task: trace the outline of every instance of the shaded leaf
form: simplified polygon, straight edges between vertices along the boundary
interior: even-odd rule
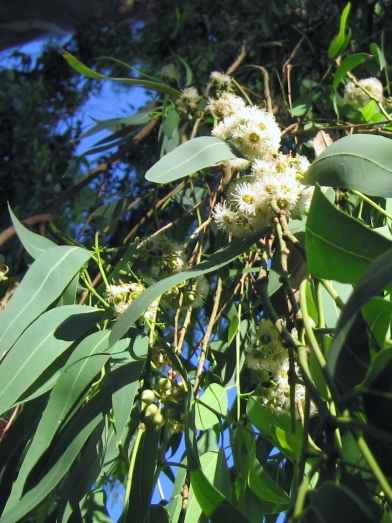
[[[211,136],[205,136],[196,138],[181,145],[163,157],[151,168],[146,172],[146,179],[156,183],[167,183],[181,178],[217,163],[233,158],[237,156],[226,142]]]

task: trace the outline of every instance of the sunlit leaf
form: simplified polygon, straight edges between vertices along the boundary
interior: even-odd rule
[[[59,357],[76,339],[97,322],[101,315],[99,311],[92,307],[76,305],[70,305],[51,310],[40,316],[23,334],[18,340],[0,365],[0,381],[3,385],[0,391],[0,413],[8,410],[18,399],[24,393],[55,359]]]
[[[77,272],[92,255],[90,251],[77,247],[60,246],[48,250],[45,256],[41,256],[33,263],[5,309],[0,316],[0,341],[3,352],[8,350],[28,325],[53,303]]]
[[[358,190],[368,195],[386,197],[392,196],[392,140],[381,136],[363,134],[347,136],[337,141],[329,147],[314,161],[305,175],[304,184],[315,185],[348,188]]]
[[[146,179],[156,183],[167,183],[181,178],[217,163],[233,158],[237,156],[227,143],[217,138],[209,136],[195,138],[181,145],[163,157],[151,168],[146,172]]]
[[[337,70],[335,74],[332,86],[335,91],[341,82],[345,77],[347,73],[368,59],[370,55],[363,53],[357,53],[359,54],[352,55],[342,61]]]
[[[202,403],[197,403],[195,407],[196,416],[195,421],[195,425],[198,430],[206,430],[219,422],[220,418],[213,412],[205,406],[203,404],[207,405],[218,413],[225,415],[227,414],[227,409],[228,405],[227,400],[227,393],[225,388],[216,383],[213,383],[206,388],[204,393],[200,399]]]
[[[41,254],[51,248],[56,247],[56,244],[47,238],[41,235],[34,233],[28,229],[20,222],[12,211],[9,206],[9,211],[11,216],[12,222],[18,237],[26,250],[34,259],[38,258]]]
[[[347,22],[351,7],[350,1],[343,10],[340,20],[339,33],[335,36],[330,45],[328,51],[328,58],[333,59],[343,52],[347,47],[349,43],[350,39],[350,34],[346,34],[346,28]]]
[[[165,84],[148,80],[124,78],[111,78],[96,72],[86,66],[71,54],[62,49],[62,55],[71,67],[76,71],[89,78],[103,80],[109,80],[116,81],[131,85],[135,85],[161,93],[168,94],[171,98],[175,99],[180,96],[181,92]]]
[[[316,187],[309,212],[306,228],[306,242],[308,270],[315,277],[334,280],[346,283],[356,283],[361,277],[372,261],[378,256],[392,247],[392,242],[367,227],[357,220],[349,216],[332,205],[323,194],[319,187]]]

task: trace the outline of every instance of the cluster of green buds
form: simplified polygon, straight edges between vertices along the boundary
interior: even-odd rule
[[[161,302],[162,305],[165,309],[172,310],[176,309],[180,307],[185,309],[192,308],[198,308],[202,307],[209,292],[209,285],[207,279],[201,275],[189,281],[183,282],[173,287],[168,291],[162,295]]]
[[[106,297],[109,303],[113,304],[116,320],[120,317],[134,300],[146,289],[141,283],[125,283],[120,281],[119,285],[109,285],[106,289]],[[158,305],[158,303],[154,301],[146,310],[143,315],[143,318],[152,320],[155,318]]]
[[[160,428],[167,422],[169,427],[175,432],[180,432],[184,431],[185,425],[185,400],[187,395],[187,391],[183,383],[178,383],[167,378],[160,378],[156,385],[156,389],[145,389],[141,395],[142,406],[145,418],[148,418],[155,427]]]
[[[150,284],[156,281],[166,278],[183,270],[186,268],[186,258],[184,246],[176,242],[174,242],[162,235],[150,237],[140,242],[137,248],[137,256],[139,263],[137,267],[138,272],[147,283]]]

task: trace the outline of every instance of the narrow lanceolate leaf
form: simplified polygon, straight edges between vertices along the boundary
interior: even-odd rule
[[[2,353],[8,350],[30,323],[51,305],[58,297],[78,271],[92,255],[90,251],[77,247],[60,246],[48,250],[45,256],[41,256],[33,263],[5,309],[0,316],[0,344]]]
[[[392,197],[392,140],[379,136],[362,134],[347,136],[337,141],[329,147],[314,161],[305,175],[304,184],[337,187],[341,187],[358,190],[370,196]]]
[[[103,80],[110,80],[138,86],[153,90],[160,93],[167,94],[173,99],[175,99],[182,94],[181,92],[165,84],[158,82],[147,80],[123,78],[111,78],[94,71],[85,65],[72,55],[64,50],[62,50],[63,57],[73,69],[89,78]]]
[[[346,34],[346,30],[347,22],[351,7],[351,3],[349,2],[344,9],[341,16],[340,20],[339,33],[335,36],[330,45],[328,51],[328,58],[332,59],[336,57],[343,52],[346,48],[348,44],[350,39],[350,35]]]
[[[50,310],[38,318],[23,334],[17,341],[11,350],[0,364],[0,382],[2,386],[0,392],[0,413],[4,412],[14,405],[23,394],[42,374],[77,338],[81,336],[98,321],[101,315],[100,311],[92,307],[76,305],[69,305]]]
[[[15,504],[22,495],[24,484],[29,473],[49,446],[57,431],[61,429],[64,421],[76,402],[80,400],[81,395],[108,360],[113,350],[125,350],[127,346],[127,340],[122,340],[117,344],[109,349],[109,337],[110,331],[99,331],[85,338],[72,353],[64,367],[51,394],[47,407],[43,413],[34,437],[20,470],[10,498],[6,506],[7,510]],[[14,353],[15,346],[10,355]]]
[[[347,73],[371,57],[372,56],[364,53],[357,53],[359,54],[352,55],[342,61],[335,74],[333,83],[332,88],[336,91],[340,83],[345,77]]]
[[[246,238],[238,238],[222,248],[214,254],[207,260],[189,270],[176,274],[158,282],[147,289],[138,297],[132,303],[114,325],[110,339],[111,344],[117,342],[128,330],[132,325],[143,313],[153,301],[177,284],[192,278],[215,271],[229,263],[248,250],[258,238],[258,235],[254,235]]]
[[[194,435],[195,426],[194,423],[194,407],[190,412],[186,411],[186,421],[188,430],[185,433],[185,438],[188,464],[190,472],[191,485],[196,499],[204,514],[214,523],[249,523],[249,521],[236,507],[229,502],[226,498],[209,480],[202,469],[199,457],[197,451],[196,441]]]
[[[56,247],[56,244],[47,238],[38,234],[34,233],[28,229],[20,222],[12,211],[9,206],[9,211],[11,216],[12,222],[18,237],[26,250],[34,259],[38,258],[41,254],[51,248]]]
[[[111,390],[109,384],[110,380],[105,380],[105,383],[101,384],[101,389],[78,413],[65,432],[56,448],[52,451],[51,456],[40,471],[42,476],[34,487],[25,494],[18,503],[4,513],[1,518],[1,523],[15,523],[24,519],[26,515],[36,508],[49,495],[62,479],[71,467],[90,435],[100,423],[104,429],[103,418],[110,408],[110,398]]]
[[[156,183],[167,183],[184,177],[219,162],[233,158],[237,156],[227,143],[217,138],[210,136],[206,136],[193,139],[181,145],[163,157],[150,169],[146,172],[146,179]]]
[[[372,261],[377,257],[392,247],[392,242],[336,208],[323,194],[319,187],[316,186],[306,225],[306,243],[308,270],[315,277],[333,280],[344,283],[357,283]]]

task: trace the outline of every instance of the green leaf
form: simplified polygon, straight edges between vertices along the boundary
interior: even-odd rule
[[[0,413],[6,412],[19,398],[39,377],[52,362],[57,358],[79,337],[97,322],[101,314],[98,310],[92,307],[76,305],[70,305],[50,310],[41,316],[24,332],[4,359],[0,366],[0,381],[3,385],[0,391]]]
[[[227,415],[227,393],[225,388],[216,383],[213,383],[206,388],[200,399],[205,405],[207,405],[222,415]],[[220,419],[217,415],[202,404],[196,402],[195,410],[196,414],[195,423],[196,429],[201,430],[205,430],[219,423]]]
[[[384,53],[382,51],[376,43],[371,43],[370,46],[370,51],[374,56],[379,66],[380,70],[383,70],[384,68],[387,64]]]
[[[305,175],[304,184],[337,187],[351,188],[372,196],[392,197],[392,140],[379,136],[362,134],[347,136],[337,141],[329,147],[314,161]]]
[[[7,351],[29,324],[51,305],[55,301],[77,272],[87,261],[93,255],[90,251],[77,247],[60,246],[48,250],[45,256],[41,256],[33,263],[5,309],[0,316],[0,342],[3,352]]]
[[[15,523],[21,520],[35,508],[49,495],[62,479],[68,471],[79,454],[89,436],[100,423],[104,429],[104,414],[110,409],[110,387],[107,386],[109,380],[105,380],[101,390],[87,404],[77,415],[64,434],[58,445],[54,450],[50,459],[44,465],[44,470],[42,470],[42,477],[35,486],[24,495],[15,506],[4,512],[1,519],[1,523]]]
[[[9,206],[9,211],[11,216],[12,222],[18,237],[26,250],[34,259],[38,258],[42,253],[56,246],[56,244],[47,238],[43,236],[34,233],[25,227],[17,218]]]
[[[309,96],[305,95],[303,95],[296,99],[293,103],[293,105],[291,111],[291,115],[294,117],[301,117],[306,115],[309,110],[312,106],[312,100]]]
[[[201,468],[206,478],[213,484],[217,465],[218,455],[218,451],[210,451],[200,456],[200,460]],[[192,485],[189,490],[189,494],[186,513],[185,518],[185,523],[198,523],[200,517],[202,513],[202,509],[200,506],[194,493]]]
[[[122,340],[116,345],[109,348],[109,331],[99,331],[87,337],[77,346],[64,366],[50,397],[47,407],[43,413],[34,437],[22,465],[13,489],[12,494],[7,504],[7,509],[17,503],[22,494],[25,481],[29,473],[50,445],[57,431],[61,429],[63,424],[71,410],[80,399],[83,392],[109,359],[112,350],[125,350],[128,344],[126,340]]]
[[[249,488],[260,498],[265,501],[269,501],[281,505],[281,510],[283,511],[285,507],[289,502],[289,498],[287,494],[271,477],[264,469],[257,459],[253,458],[253,464],[250,464],[248,479]]]
[[[167,115],[164,119],[162,127],[164,134],[168,137],[166,138],[172,139],[174,131],[178,129],[178,126],[180,122],[180,117],[176,110],[174,106],[170,106],[167,111]]]
[[[365,53],[360,53],[350,56],[342,61],[342,62],[336,71],[333,82],[332,87],[334,91],[336,91],[340,83],[345,77],[347,73],[371,57],[372,56]]]
[[[233,158],[237,156],[226,142],[211,136],[206,136],[193,139],[181,145],[163,157],[151,168],[146,172],[146,179],[156,183],[167,183],[181,178],[217,163]]]
[[[128,126],[138,126],[143,125],[147,123],[151,120],[150,112],[138,112],[129,116],[121,118],[115,118],[104,120],[99,120],[93,119],[97,122],[96,125],[84,133],[79,137],[79,140],[100,132],[102,130],[107,130],[116,131],[120,128]]]
[[[175,99],[182,94],[181,92],[163,83],[139,79],[117,78],[111,78],[96,72],[86,66],[71,54],[62,49],[62,54],[65,59],[74,70],[89,78],[95,79],[117,81],[131,85],[135,85],[161,93],[169,95],[172,99]]]
[[[248,250],[260,235],[255,235],[245,238],[238,238],[223,247],[215,253],[207,260],[186,271],[176,274],[157,282],[147,289],[131,303],[113,327],[110,339],[111,344],[119,340],[150,305],[156,299],[177,284],[200,275],[215,271],[229,263]]]
[[[392,316],[392,305],[391,301],[378,297],[373,297],[362,309],[362,313],[371,333],[372,338],[376,341],[378,348],[383,348],[385,340],[390,324],[390,320]]]
[[[316,187],[309,212],[306,228],[306,243],[308,270],[314,277],[334,280],[345,283],[355,283],[359,280],[373,260],[378,256],[392,247],[392,242],[367,227],[357,220],[349,216],[332,205],[323,194],[319,187]]]
[[[351,327],[354,323],[356,317],[361,308],[372,298],[378,295],[392,283],[392,248],[372,262],[356,286],[345,307],[342,313],[336,328],[332,345],[328,355],[327,365],[332,375],[335,374],[338,361],[346,339]]]
[[[328,51],[328,58],[333,59],[343,52],[349,44],[350,38],[350,34],[346,34],[346,30],[347,22],[351,7],[351,3],[349,2],[344,9],[340,18],[340,23],[339,32],[337,36],[335,36],[330,45]]]
[[[129,421],[131,412],[133,405],[135,396],[140,385],[139,381],[141,372],[144,364],[144,360],[135,361],[131,356],[128,351],[119,354],[120,360],[117,356],[116,361],[112,367],[111,371],[114,388],[112,399],[114,419],[116,430],[116,439],[117,443],[124,443],[124,432]],[[126,341],[128,346],[129,340]],[[116,347],[119,346],[117,342]]]
[[[156,462],[159,443],[160,431],[148,423],[146,430],[142,434],[137,453],[135,466],[132,477],[132,482],[129,500],[128,511],[126,519],[124,523],[144,522],[148,514],[154,487],[154,475],[156,468]]]

